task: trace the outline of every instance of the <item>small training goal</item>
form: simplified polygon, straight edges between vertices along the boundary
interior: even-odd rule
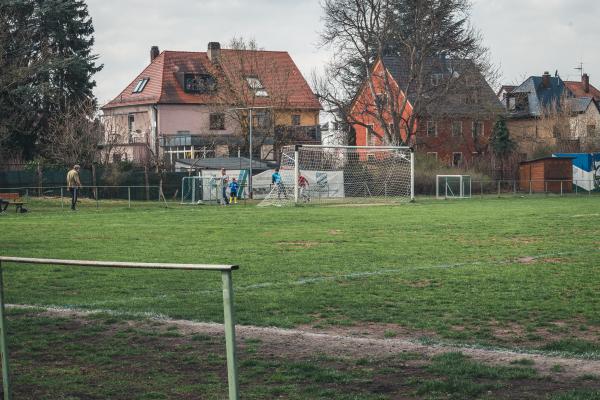
[[[410,201],[414,199],[414,153],[410,147],[388,146],[337,146],[315,145],[297,145],[282,148],[279,175],[280,179],[273,182],[267,195],[259,206],[283,206],[299,204],[356,203],[367,204],[378,202],[395,202]]]
[[[436,175],[436,197],[439,199],[454,199],[471,198],[471,177],[468,175]]]

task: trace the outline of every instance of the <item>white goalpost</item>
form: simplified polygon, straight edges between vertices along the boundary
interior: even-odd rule
[[[471,176],[467,175],[436,175],[436,198],[440,199],[457,198],[455,199],[471,198]]]
[[[353,146],[297,145],[285,147],[282,150],[279,173],[280,181],[272,184],[269,192],[259,206],[283,206],[299,204],[354,203],[395,202],[410,201],[414,199],[414,153],[410,147],[390,146]]]

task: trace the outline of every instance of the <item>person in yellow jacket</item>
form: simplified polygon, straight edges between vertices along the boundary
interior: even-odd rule
[[[79,174],[80,166],[76,164],[67,174],[67,185],[68,189],[71,193],[71,199],[72,201],[71,206],[71,210],[75,211],[78,197],[78,192],[81,187],[81,184]]]

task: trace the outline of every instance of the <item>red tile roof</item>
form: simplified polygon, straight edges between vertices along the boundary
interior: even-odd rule
[[[589,86],[589,92],[585,92],[583,83],[578,81],[564,81],[567,88],[577,97],[593,97],[596,101],[600,101],[600,91],[591,84]]]
[[[288,53],[286,52],[235,50],[222,49],[219,64],[212,63],[205,52],[164,51],[157,57],[114,99],[102,107],[106,109],[131,105],[160,104],[205,104],[210,105],[227,103],[240,105],[240,100],[246,106],[280,106],[287,109],[320,109],[320,104]],[[217,91],[213,93],[186,93],[181,85],[183,73],[209,74],[217,79]],[[250,94],[249,87],[245,79],[248,75],[258,77],[270,97],[255,97]],[[149,78],[149,82],[141,93],[132,93],[135,87],[142,78]]]

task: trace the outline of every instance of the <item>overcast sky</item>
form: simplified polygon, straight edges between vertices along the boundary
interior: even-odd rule
[[[223,47],[235,36],[255,39],[260,46],[268,50],[288,50],[306,78],[314,69],[320,69],[330,56],[329,51],[317,47],[322,22],[319,0],[88,0],[89,10],[95,26],[96,51],[105,68],[95,76],[97,83],[96,94],[102,104],[116,96],[148,64],[150,45],[157,45],[163,50],[206,51],[208,41],[220,41]],[[540,75],[547,70],[553,74],[557,69],[563,79],[579,80],[580,74],[574,69],[581,61],[593,84],[600,87],[600,54],[597,43],[600,39],[600,0],[474,0],[472,22],[482,33],[494,61],[500,68],[504,83],[514,84],[531,75]]]

